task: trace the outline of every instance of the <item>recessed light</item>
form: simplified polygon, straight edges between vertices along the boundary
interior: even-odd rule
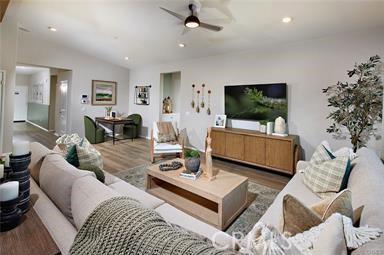
[[[53,32],[56,32],[57,30],[55,27],[49,26],[48,29]]]
[[[182,48],[184,48],[186,45],[183,43],[179,43],[178,46]]]
[[[283,23],[290,23],[292,21],[292,17],[286,16],[288,17],[284,17],[282,20]]]
[[[128,58],[127,56],[123,59],[128,60],[129,60],[129,56]]]

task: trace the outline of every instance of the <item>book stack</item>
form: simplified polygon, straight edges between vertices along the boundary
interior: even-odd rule
[[[199,171],[195,173],[190,171],[186,170],[181,173],[180,172],[180,177],[183,178],[187,179],[194,180],[198,179],[202,172],[200,168]]]

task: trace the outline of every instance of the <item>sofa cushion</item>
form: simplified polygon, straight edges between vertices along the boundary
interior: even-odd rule
[[[67,255],[74,240],[77,233],[76,229],[60,211],[47,196],[39,187],[33,179],[31,179],[30,184],[30,191],[31,203],[36,213],[39,217],[51,236],[63,255]]]
[[[285,187],[278,195],[275,199],[271,206],[267,209],[266,213],[261,217],[260,221],[266,224],[272,225],[278,228],[280,224],[280,220],[282,216],[282,210],[283,198],[286,194],[290,194],[293,196],[298,197],[303,204],[308,205],[314,204],[322,199],[316,195],[307,187],[303,184],[302,179],[302,174],[296,173],[291,180]]]
[[[317,255],[333,254],[342,255],[346,255],[348,254],[346,245],[346,241],[344,235],[344,226],[341,219],[336,216],[332,216],[324,223],[323,228],[318,237],[313,243],[313,249],[310,254]]]
[[[209,239],[215,244],[219,247],[231,249],[238,249],[239,245],[237,239],[215,228],[214,227],[196,219],[193,217],[181,211],[170,205],[166,203],[155,209],[163,218],[169,222],[196,233]]]
[[[91,165],[83,165],[79,167],[79,169],[93,172],[94,173],[95,173],[97,180],[98,180],[103,183],[104,183],[105,179],[104,171],[97,166]]]
[[[42,164],[44,159],[46,155],[56,153],[51,150],[50,150],[41,144],[37,142],[33,142],[30,144],[31,156],[31,161],[29,165],[29,167],[30,173],[32,177],[36,182],[37,183],[39,183],[39,175]]]
[[[367,225],[372,227],[384,229],[384,190],[383,186],[384,180],[384,166],[380,159],[375,152],[366,148],[363,148],[357,151],[357,158],[352,161],[353,170],[352,171],[349,179],[348,186],[352,193],[352,204],[354,208],[364,205],[360,221],[361,226]],[[368,254],[374,251],[384,251],[384,235],[382,235],[377,239],[369,242],[351,253],[354,255],[359,254]]]
[[[104,167],[103,166],[102,158],[100,152],[99,152],[95,149],[93,147],[87,146],[82,146],[76,145],[76,149],[80,168],[84,167],[82,166],[91,165],[96,166],[100,168]]]
[[[121,179],[103,170],[105,177],[104,183],[108,186],[114,183],[121,181]]]
[[[333,159],[334,157],[330,151],[322,144],[320,144],[316,149],[311,158],[310,161],[311,164],[319,164],[326,161]]]
[[[42,165],[39,178],[40,180],[40,187],[67,218],[72,222],[73,222],[71,210],[71,196],[72,186],[75,181],[80,178],[84,176],[91,176],[95,178],[95,174],[92,172],[80,170],[74,167],[67,162],[62,156],[57,154],[47,155]]]
[[[283,215],[282,219],[283,219],[282,233],[287,233],[287,235],[292,236],[305,231],[309,230],[309,229],[322,223],[323,221],[318,214],[303,204],[295,197],[289,194],[286,194],[283,199]]]
[[[77,154],[76,145],[74,145],[69,148],[67,153],[65,157],[68,163],[69,163],[75,167],[79,167],[80,165],[79,160]]]
[[[303,177],[304,184],[306,184],[312,191],[317,193],[320,197],[326,197],[340,191],[343,181],[345,175],[350,165],[349,157],[345,156],[343,157],[339,157],[325,161],[315,164],[312,163],[305,169]]]
[[[180,151],[182,150],[182,146],[179,144],[163,143],[155,143],[154,150],[157,151]]]
[[[353,220],[353,213],[352,202],[351,191],[347,189],[340,192],[334,196],[323,200],[311,206],[311,209],[320,216],[320,218],[324,221],[328,218],[333,214],[337,212],[350,218]]]
[[[108,199],[114,197],[120,196],[120,194],[93,178],[89,176],[85,176],[76,180],[73,184],[71,195],[71,201],[72,213],[74,222],[77,229],[80,229],[83,224],[87,218],[91,213],[99,204]]]
[[[142,190],[122,180],[119,181],[108,186],[114,190],[120,194],[137,200],[146,208],[150,208],[154,209],[158,207],[163,204],[164,204],[164,201],[150,194],[149,194]]]

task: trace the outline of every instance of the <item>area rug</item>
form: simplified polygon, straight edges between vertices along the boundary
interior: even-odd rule
[[[261,217],[265,212],[271,204],[279,192],[279,191],[256,183],[252,181],[249,181],[248,189],[249,205],[235,221],[227,228],[226,232],[230,234],[236,232],[240,232],[244,234],[244,235],[248,233]],[[144,190],[145,188],[145,172],[148,165],[143,165],[137,167],[122,171],[115,174],[116,176],[137,187]]]

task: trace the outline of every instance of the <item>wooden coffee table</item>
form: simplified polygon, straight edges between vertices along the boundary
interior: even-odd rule
[[[147,170],[146,187],[148,193],[152,194],[179,209],[198,219],[207,223],[221,230],[226,229],[246,207],[247,202],[248,178],[221,170],[216,168],[217,175],[215,179],[211,181],[203,174],[196,180],[190,180],[179,177],[179,174],[185,169],[184,167],[178,170],[161,172],[159,169],[159,164],[150,166]],[[162,163],[169,163],[173,161],[180,161],[184,164],[183,159],[176,159]],[[204,170],[204,164],[200,167]]]

